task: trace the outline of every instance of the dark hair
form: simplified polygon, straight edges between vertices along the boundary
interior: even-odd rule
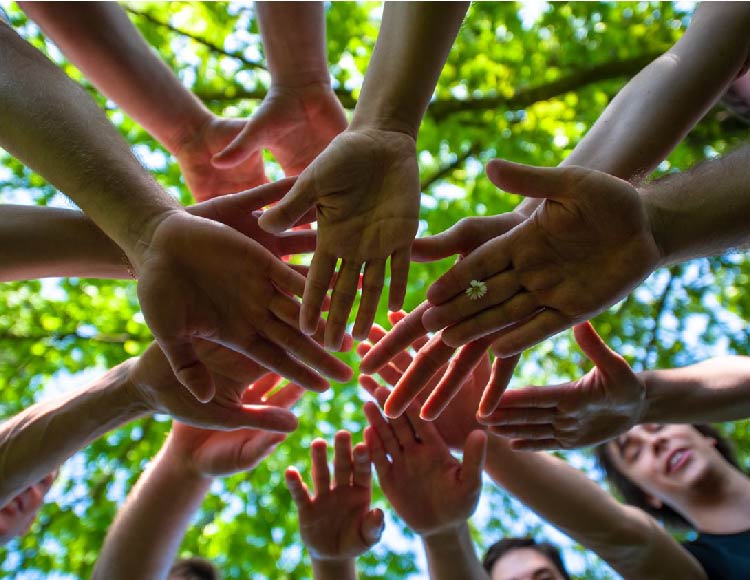
[[[537,543],[534,538],[527,537],[525,538],[505,538],[497,542],[490,547],[482,560],[482,564],[486,572],[491,575],[495,563],[512,550],[524,548],[531,548],[549,560],[558,570],[565,580],[570,580],[570,577],[564,566],[559,549],[555,546],[547,542]]]
[[[168,575],[168,580],[221,580],[221,575],[219,571],[210,561],[197,557],[178,560],[171,568]]]
[[[618,469],[613,462],[609,447],[610,442],[598,445],[595,449],[595,453],[599,466],[604,472],[608,482],[622,497],[625,503],[635,506],[648,513],[668,526],[681,529],[692,529],[692,525],[681,515],[671,507],[663,503],[661,508],[656,508],[649,503],[645,492]],[[689,425],[705,436],[716,440],[716,449],[724,459],[738,470],[742,471],[737,461],[734,450],[729,440],[719,433],[718,429],[706,424],[692,424]]]

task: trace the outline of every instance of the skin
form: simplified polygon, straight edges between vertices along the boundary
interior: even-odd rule
[[[562,576],[552,562],[538,551],[531,548],[517,548],[508,552],[495,562],[489,580],[563,580]]]
[[[357,576],[356,569],[356,558],[378,542],[384,528],[384,516],[382,510],[370,508],[372,483],[370,456],[367,446],[361,442],[352,449],[351,433],[339,430],[335,437],[334,450],[333,481],[328,467],[326,442],[321,439],[314,440],[311,445],[313,491],[311,495],[299,472],[291,466],[285,475],[287,485],[298,512],[301,538],[311,555],[314,580],[355,580]]]
[[[54,472],[46,476],[38,482],[31,485],[12,499],[0,509],[0,546],[6,544],[14,538],[22,536],[28,532],[44,502],[44,498],[58,474]]]

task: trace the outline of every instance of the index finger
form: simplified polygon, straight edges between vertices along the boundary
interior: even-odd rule
[[[363,372],[370,374],[374,373],[400,353],[405,350],[416,340],[426,335],[427,331],[424,327],[421,320],[423,314],[430,306],[428,302],[424,302],[396,324],[383,338],[373,345],[372,349],[363,357],[360,366]]]
[[[494,361],[489,382],[483,394],[479,404],[478,414],[479,418],[489,416],[497,407],[500,402],[509,394],[506,390],[521,355],[516,355],[507,359],[498,358]]]

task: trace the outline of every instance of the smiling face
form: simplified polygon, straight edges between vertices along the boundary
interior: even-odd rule
[[[24,535],[32,525],[38,511],[42,505],[46,494],[56,477],[56,473],[52,473],[37,483],[29,487],[0,509],[0,545],[4,545],[15,537]]]
[[[716,440],[702,434],[690,425],[670,425],[647,424],[637,426],[608,444],[608,450],[615,467],[650,496],[649,502],[658,509],[663,502],[673,507],[687,505],[705,491],[705,484],[714,478],[729,465],[716,449]]]
[[[563,580],[563,577],[551,560],[535,549],[530,547],[512,549],[499,558],[492,567],[491,580]]]

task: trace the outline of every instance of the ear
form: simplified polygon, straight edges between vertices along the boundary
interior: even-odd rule
[[[646,503],[653,508],[657,510],[663,508],[663,502],[658,498],[649,494],[644,493]]]

